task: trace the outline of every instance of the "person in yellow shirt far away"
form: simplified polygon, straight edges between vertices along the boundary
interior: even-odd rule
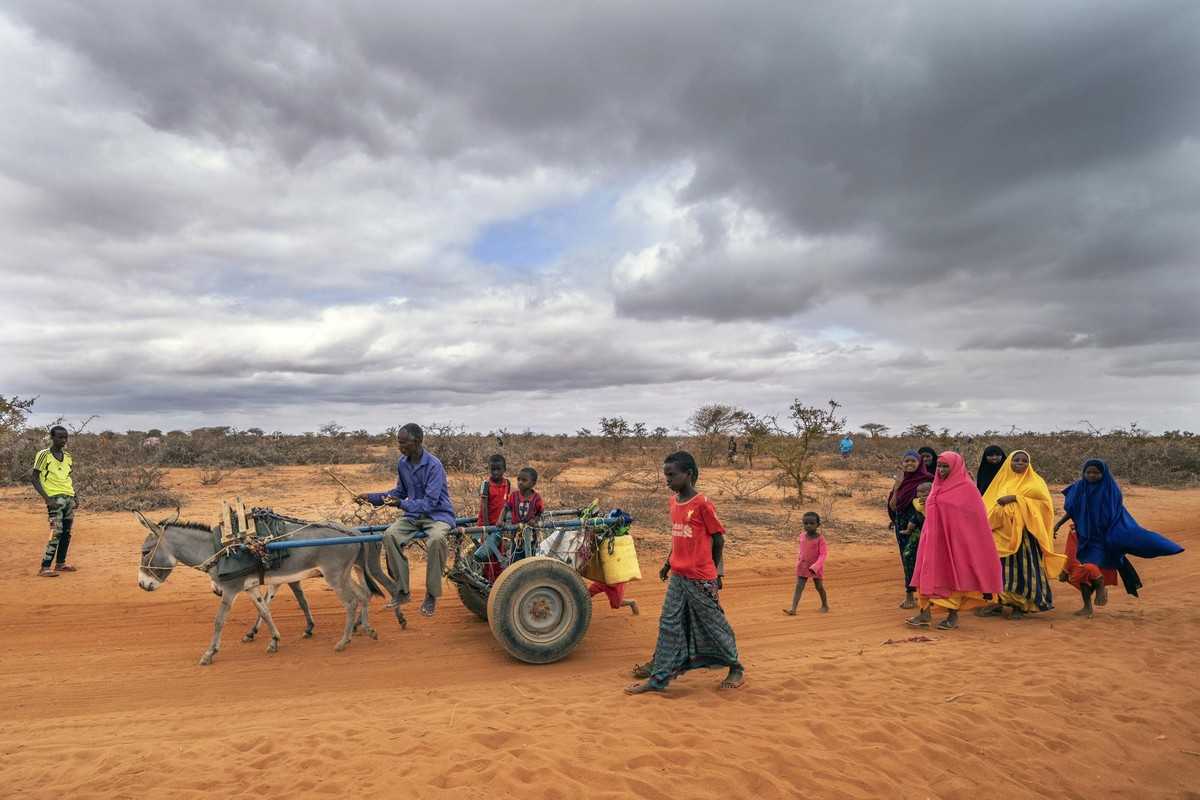
[[[55,425],[50,430],[51,446],[38,452],[35,458],[32,479],[33,486],[46,503],[50,527],[50,537],[44,553],[38,575],[44,577],[57,577],[64,572],[76,572],[76,568],[66,561],[77,502],[71,476],[73,461],[72,455],[64,449],[68,440],[68,431],[62,425]]]

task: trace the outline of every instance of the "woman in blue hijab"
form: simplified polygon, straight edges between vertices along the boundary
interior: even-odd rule
[[[1060,580],[1067,580],[1081,591],[1084,607],[1076,614],[1091,617],[1093,612],[1092,599],[1094,595],[1098,606],[1107,603],[1106,585],[1115,585],[1118,573],[1128,593],[1135,596],[1142,583],[1126,555],[1148,558],[1173,555],[1183,551],[1182,547],[1157,533],[1142,528],[1125,508],[1121,491],[1104,461],[1090,458],[1084,465],[1082,478],[1064,489],[1065,513],[1055,526],[1055,531],[1069,520],[1074,524],[1067,545],[1068,564]]]

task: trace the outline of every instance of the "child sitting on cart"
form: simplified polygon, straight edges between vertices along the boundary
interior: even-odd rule
[[[536,470],[531,467],[525,467],[519,471],[517,481],[517,491],[508,493],[501,515],[495,524],[503,525],[508,524],[540,525],[541,519],[544,512],[544,504],[540,495],[535,489],[538,477]],[[487,535],[475,554],[477,560],[489,562],[485,569],[485,576],[492,580],[496,577],[488,572],[493,571],[498,574],[503,554],[503,538],[500,531],[493,531]],[[524,557],[525,542],[517,542],[513,560]],[[531,543],[532,548],[537,543]]]

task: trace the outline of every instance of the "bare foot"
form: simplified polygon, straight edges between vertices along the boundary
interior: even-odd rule
[[[419,610],[422,615],[428,617],[433,617],[436,609],[437,599],[431,595],[427,595],[421,605]]]
[[[1084,617],[1089,618],[1093,618],[1094,614],[1093,608],[1089,606],[1086,606],[1075,612],[1074,611],[1074,616]]]
[[[632,676],[640,680],[645,680],[651,677],[653,669],[653,662],[649,662],[644,664],[636,664],[632,671]]]
[[[628,601],[630,609],[631,609],[632,615],[636,616],[640,615],[640,609],[638,603],[635,601],[631,600]]]
[[[635,695],[650,692],[655,692],[660,693],[665,691],[664,689],[655,687],[648,681],[642,683],[634,684],[625,687],[624,692],[629,695]]]
[[[37,574],[38,576],[43,577],[51,578],[55,577],[59,577],[59,573],[50,568],[42,568]]]
[[[917,607],[915,599],[909,596],[899,605],[899,608],[904,609],[912,609]]]
[[[1108,591],[1102,580],[1097,582],[1099,584],[1095,589],[1095,597],[1094,601],[1096,605],[1105,606],[1108,601]]]
[[[936,628],[940,630],[952,630],[958,628],[958,621],[947,618],[936,625]]]
[[[787,608],[783,609],[783,613],[790,616],[794,616],[797,614],[796,613],[795,609],[785,609]]]
[[[993,604],[976,609],[974,613],[976,616],[983,617],[1002,616],[1004,608],[1003,605],[997,604]]]
[[[723,680],[719,686],[720,689],[736,689],[740,688],[745,684],[744,669],[739,666],[731,667],[727,677]]]
[[[1013,608],[1009,617],[1010,620],[1016,620],[1023,619],[1026,615],[1024,611],[1017,608]]]
[[[828,613],[829,611],[829,607],[827,606],[821,606],[819,610],[820,613]]]
[[[55,570],[59,572],[78,572],[77,568],[72,565],[63,563],[55,565]]]

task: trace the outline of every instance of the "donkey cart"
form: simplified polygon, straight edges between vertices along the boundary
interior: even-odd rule
[[[581,641],[591,622],[591,598],[584,577],[592,577],[612,583],[640,576],[629,530],[634,519],[617,509],[599,517],[593,508],[547,512],[541,525],[468,526],[462,518],[447,539],[453,555],[445,576],[455,584],[464,607],[488,623],[495,638],[510,655],[524,662],[536,664],[552,663],[566,657]],[[265,542],[264,550],[272,552],[301,548],[381,542],[386,525],[357,527],[358,535],[316,539],[281,538]]]

